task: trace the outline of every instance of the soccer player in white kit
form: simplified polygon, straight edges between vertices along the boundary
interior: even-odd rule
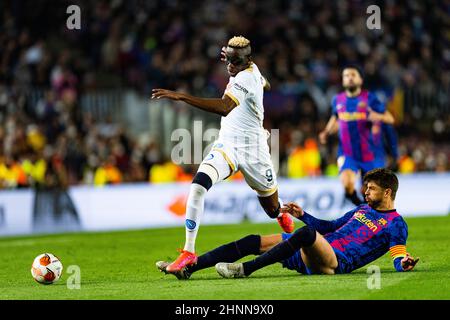
[[[152,98],[165,98],[182,101],[200,109],[222,115],[221,126],[218,139],[214,142],[210,152],[201,163],[191,185],[186,208],[186,240],[184,248],[179,257],[166,268],[167,273],[175,273],[181,271],[185,267],[196,263],[195,242],[201,218],[204,208],[204,200],[207,192],[214,184],[224,180],[239,170],[241,171],[247,184],[256,191],[260,203],[269,217],[277,219],[284,232],[291,233],[294,229],[294,223],[292,218],[289,214],[280,212],[281,205],[278,196],[278,185],[267,141],[269,134],[263,127],[264,108],[263,103],[263,90],[270,87],[266,79],[262,76],[256,64],[252,62],[250,40],[240,36],[229,39],[228,46],[222,50],[223,59],[226,63],[230,79],[222,98],[211,99],[194,97],[190,95],[163,89],[153,89]]]

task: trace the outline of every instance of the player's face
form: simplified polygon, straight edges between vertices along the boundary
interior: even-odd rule
[[[347,68],[343,70],[342,79],[342,84],[344,88],[344,89],[352,91],[362,86],[363,81],[358,71],[358,70],[351,68]]]
[[[226,50],[226,60],[227,70],[230,76],[236,76],[240,71],[245,70],[248,66],[248,58],[241,56],[238,51],[233,48],[227,47]]]
[[[377,209],[384,200],[386,196],[388,196],[386,189],[384,189],[375,183],[370,181],[366,184],[365,197],[365,199],[369,206],[375,209]]]

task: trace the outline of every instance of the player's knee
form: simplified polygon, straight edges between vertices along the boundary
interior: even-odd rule
[[[197,172],[192,182],[194,185],[194,183],[202,186],[207,190],[209,190],[211,187],[213,183],[211,177],[207,174],[203,172]]]
[[[295,232],[288,240],[296,249],[300,249],[302,247],[308,247],[314,244],[314,243],[316,239],[316,230],[313,228],[309,226],[305,226],[295,231]]]

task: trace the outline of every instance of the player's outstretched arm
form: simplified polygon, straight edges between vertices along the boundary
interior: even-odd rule
[[[338,219],[330,221],[316,218],[304,211],[299,205],[294,202],[290,202],[281,207],[281,212],[287,212],[303,222],[307,225],[312,227],[318,232],[323,235],[336,230],[346,223],[354,214],[354,212],[359,208],[357,208],[346,213],[345,215]]]
[[[203,98],[195,97],[185,93],[182,93],[164,89],[152,89],[152,99],[158,99],[165,98],[170,99],[176,101],[183,101],[193,106],[203,110],[225,116],[234,109],[237,105],[229,96],[225,95],[221,98]]]

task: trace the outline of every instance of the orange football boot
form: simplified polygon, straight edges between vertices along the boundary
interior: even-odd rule
[[[283,231],[287,233],[291,233],[294,231],[295,225],[295,224],[292,217],[289,213],[283,213],[282,216],[276,218]]]
[[[196,254],[185,250],[181,250],[181,253],[175,261],[170,264],[166,267],[166,271],[169,273],[174,273],[179,272],[187,266],[192,265],[197,263],[198,258]]]

